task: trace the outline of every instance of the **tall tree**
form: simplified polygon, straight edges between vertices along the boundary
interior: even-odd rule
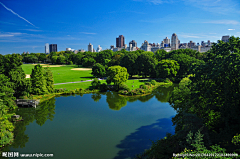
[[[35,65],[35,66],[32,70],[31,77],[32,89],[32,93],[37,95],[41,95],[47,93],[48,91],[46,87],[46,79],[45,79],[43,70],[41,65],[37,64],[39,65]]]
[[[176,62],[178,61],[172,60],[161,60],[156,67],[157,75],[157,77],[164,78],[170,78],[176,76],[177,73],[180,67],[178,63]]]
[[[48,91],[49,92],[53,92],[54,88],[54,83],[53,74],[50,68],[51,67],[47,67],[45,68],[44,69],[44,74],[46,81],[46,87]]]
[[[139,55],[136,61],[136,63],[134,69],[138,71],[138,75],[142,75],[146,77],[149,76],[155,77],[156,75],[155,67],[157,63],[157,60],[152,56],[151,56],[147,53],[143,53]]]
[[[106,71],[104,66],[98,63],[97,63],[93,66],[92,71],[92,73],[91,74],[96,77],[104,77],[106,75]]]
[[[135,64],[138,56],[134,53],[130,53],[128,54],[127,54],[122,58],[120,62],[120,66],[127,68],[129,74],[132,78],[132,76],[137,74],[137,70],[135,68]]]
[[[127,81],[127,80],[129,76],[129,75],[126,68],[125,67],[117,66],[112,66],[108,68],[107,73],[108,77],[107,79],[107,83],[110,84],[112,82],[114,82],[114,85],[117,85],[119,87],[120,84],[122,84]]]

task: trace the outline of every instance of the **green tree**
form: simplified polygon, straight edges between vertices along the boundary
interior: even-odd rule
[[[57,62],[58,56],[52,56],[51,59],[52,64],[56,64]]]
[[[53,92],[54,88],[54,83],[53,74],[50,68],[51,67],[47,67],[45,68],[44,69],[44,76],[46,80],[46,87],[48,91],[49,92]]]
[[[98,53],[97,52],[96,58],[96,62],[102,64],[102,65],[106,65],[105,61],[106,59],[111,60],[113,55],[113,51],[111,50],[104,50],[102,51]]]
[[[122,58],[120,62],[120,66],[127,68],[129,74],[132,78],[132,76],[137,74],[137,70],[135,68],[135,64],[138,56],[134,53],[130,53],[128,54],[127,54]]]
[[[164,51],[166,50],[160,49],[156,51],[155,54],[155,58],[159,61],[164,60],[162,59],[167,59],[168,55],[168,52]]]
[[[155,67],[157,63],[157,60],[152,56],[154,55],[149,55],[149,53],[143,53],[139,55],[136,61],[136,63],[134,69],[138,71],[138,75],[142,75],[146,77],[149,76],[155,77],[156,75]]]
[[[40,53],[39,60],[40,61],[43,63],[46,59],[46,54],[44,53]]]
[[[92,71],[92,73],[91,74],[96,77],[104,77],[106,75],[106,71],[104,66],[99,63],[97,63],[93,66]]]
[[[66,60],[65,56],[61,55],[59,57],[58,55],[57,62],[58,64],[62,64],[66,62]]]
[[[39,65],[35,65],[35,66],[32,70],[31,77],[32,89],[32,93],[38,95],[44,94],[48,92],[48,91],[46,87],[46,79],[45,79],[43,70],[41,65],[37,64]]]
[[[76,54],[74,56],[74,60],[73,58],[74,63],[78,65],[78,68],[82,63],[83,54],[81,53]]]
[[[129,75],[126,68],[125,67],[117,66],[112,66],[108,68],[107,73],[108,77],[107,79],[107,83],[111,84],[109,83],[114,82],[114,85],[117,85],[119,87],[120,84],[122,84],[127,81],[127,80],[129,76]]]
[[[99,88],[101,84],[101,83],[96,77],[91,83],[91,84],[94,90],[95,89],[99,89]]]
[[[178,63],[176,62],[178,61],[172,60],[161,60],[156,67],[157,75],[157,77],[164,78],[170,78],[174,76],[176,76],[177,72],[178,71],[180,67]]]
[[[93,59],[95,58],[86,58],[84,57],[82,61],[84,61],[82,63],[84,67],[91,67],[97,62]]]

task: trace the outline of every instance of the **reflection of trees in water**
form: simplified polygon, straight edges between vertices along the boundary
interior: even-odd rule
[[[174,134],[174,128],[172,125],[172,123],[171,118],[165,118],[161,119],[158,119],[156,123],[150,124],[152,125],[143,126],[139,128],[133,133],[125,137],[125,139],[120,142],[121,143],[115,146],[121,149],[118,153],[119,154],[113,158],[115,159],[119,159],[134,158],[135,156],[136,155],[141,153],[144,152],[145,149],[149,149],[151,147],[152,143],[152,141],[155,141],[160,139],[166,136],[166,133],[170,133]]]
[[[172,86],[168,87],[158,87],[154,92],[155,96],[157,99],[159,101],[163,103],[167,103],[169,98],[170,98],[171,94],[174,89],[174,87]]]
[[[23,148],[28,141],[29,137],[25,134],[26,126],[33,122],[35,119],[36,121],[36,123],[41,126],[47,121],[47,119],[53,120],[55,112],[55,98],[52,98],[41,103],[36,107],[38,108],[21,108],[17,109],[15,113],[19,115],[23,118],[23,121],[19,121],[15,123],[14,136],[14,140],[13,144],[8,146],[4,148],[4,151],[10,151],[10,148]]]
[[[119,96],[116,92],[107,92],[106,95],[107,99],[106,100],[108,104],[110,109],[117,110],[119,110],[123,107],[127,105],[127,98]]]
[[[152,98],[153,96],[154,98],[154,94],[153,93],[145,96],[141,96],[137,99],[142,102],[146,102]]]
[[[101,94],[99,93],[95,93],[97,94],[92,94],[91,97],[95,102],[98,102],[101,98]]]
[[[53,99],[47,100],[43,102],[39,105],[39,109],[36,109],[35,117],[36,121],[37,124],[41,126],[48,120],[46,119],[48,119],[52,121],[54,117],[55,111],[55,103],[56,99],[55,98],[51,98]]]

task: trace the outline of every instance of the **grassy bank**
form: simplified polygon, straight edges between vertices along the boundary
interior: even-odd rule
[[[72,82],[84,80],[83,81],[89,80],[94,78],[91,74],[92,71],[90,70],[72,70],[70,69],[78,68],[77,65],[66,65],[61,66],[57,65],[58,66],[59,67],[52,67],[56,65],[49,65],[50,68],[53,74],[54,79],[54,83],[59,83]],[[33,69],[35,65],[29,64],[23,64],[22,67],[25,73],[27,74],[31,74],[32,70]],[[41,65],[44,66],[48,66],[46,65]]]

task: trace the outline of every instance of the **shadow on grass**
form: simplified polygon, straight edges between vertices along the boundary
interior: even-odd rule
[[[152,143],[152,141],[155,141],[163,138],[167,135],[165,134],[168,133],[174,134],[174,127],[172,126],[172,122],[171,120],[173,116],[169,118],[166,118],[158,119],[156,123],[150,124],[152,125],[143,126],[139,128],[133,133],[125,137],[125,139],[121,141],[121,143],[116,146],[118,148],[123,149],[118,152],[117,156],[114,157],[114,159],[123,159],[132,158],[136,157],[137,154],[139,154],[143,153],[145,149],[149,149],[151,147]]]

